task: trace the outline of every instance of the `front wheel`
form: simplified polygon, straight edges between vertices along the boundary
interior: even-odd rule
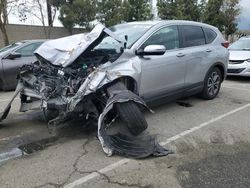
[[[201,97],[207,100],[211,100],[215,98],[218,94],[220,90],[222,81],[222,75],[220,69],[216,67],[214,67],[208,74],[205,79],[204,86],[202,93],[201,92]]]
[[[137,105],[134,101],[127,101],[129,102],[119,103],[115,103],[114,106],[115,110],[120,117],[121,119],[126,125],[132,135],[136,136],[140,134],[142,132],[147,129],[148,125],[146,120],[143,114]],[[126,86],[122,83],[121,82],[117,82],[117,83],[112,84],[107,90],[109,96],[111,96],[113,91],[125,91],[127,90]]]

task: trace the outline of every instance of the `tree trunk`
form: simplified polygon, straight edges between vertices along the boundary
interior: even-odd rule
[[[4,44],[5,46],[9,45],[9,41],[6,29],[5,25],[2,25],[0,29],[1,29],[2,37],[3,35]]]
[[[47,5],[47,11],[48,21],[48,25],[51,27],[53,27],[53,20],[52,16],[51,5],[48,0],[46,1]]]

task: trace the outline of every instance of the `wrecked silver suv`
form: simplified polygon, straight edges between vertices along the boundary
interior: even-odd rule
[[[45,42],[35,53],[38,61],[30,65],[23,66],[20,71],[19,81],[13,100],[20,92],[21,100],[20,112],[24,112],[33,109],[42,109],[50,131],[70,121],[75,121],[92,126],[98,125],[98,137],[105,153],[109,155],[116,154],[124,155],[128,157],[141,158],[152,155],[157,156],[167,155],[169,151],[160,146],[156,141],[155,137],[141,133],[147,129],[147,123],[141,111],[148,108],[144,100],[151,101],[156,98],[160,99],[170,93],[178,90],[183,92],[176,93],[175,98],[184,96],[184,90],[188,95],[201,92],[204,98],[211,99],[217,95],[227,67],[228,51],[221,45],[224,41],[219,32],[211,26],[192,22],[164,22],[147,22],[123,24],[108,29],[99,23],[89,34],[81,34]],[[193,41],[199,46],[193,54],[183,51],[183,45],[190,45],[190,41],[185,44],[181,37],[182,29],[180,23],[185,24],[193,29],[202,31],[203,37],[197,34],[199,39]],[[118,116],[124,122],[127,128],[125,132],[119,132],[115,134],[108,134],[107,130]],[[205,29],[216,34],[209,44],[205,33]],[[1,117],[0,121],[6,118],[11,106],[11,100]],[[187,59],[192,60],[188,66]],[[186,72],[192,71],[191,76]],[[187,88],[185,81],[190,84]],[[205,59],[210,56],[209,62]],[[199,52],[200,48],[205,52]],[[211,53],[214,49],[217,53]]]

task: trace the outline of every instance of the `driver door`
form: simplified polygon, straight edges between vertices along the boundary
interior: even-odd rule
[[[17,84],[17,80],[16,78],[18,74],[19,70],[19,68],[25,64],[30,64],[35,60],[34,51],[43,43],[42,42],[38,42],[30,44],[29,44],[16,50],[15,53],[19,53],[22,56],[14,59],[9,59],[8,57],[4,59],[2,59],[2,63],[4,72],[4,76],[6,84],[8,84],[8,87],[13,88]]]
[[[179,93],[184,87],[185,81],[186,67],[185,56],[180,48],[180,42],[179,38],[178,26],[167,26],[160,29],[153,34],[151,36],[139,49],[143,49],[147,46],[152,45],[164,45],[167,51],[162,55],[145,55],[140,57],[141,61],[142,70],[140,88],[139,94],[147,101],[150,101],[158,98],[165,97],[172,94]]]

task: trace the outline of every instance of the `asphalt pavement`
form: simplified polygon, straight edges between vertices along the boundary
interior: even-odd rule
[[[211,101],[206,101],[196,97],[192,97],[178,102],[176,101],[153,108],[155,114],[145,113],[149,125],[148,132],[157,136],[162,145],[171,150],[175,153],[165,157],[134,160],[117,156],[107,157],[104,153],[94,131],[87,131],[78,125],[72,125],[64,128],[53,134],[49,133],[41,112],[33,111],[22,113],[18,112],[20,102],[18,98],[14,101],[10,115],[0,126],[0,187],[5,188],[66,187],[64,188],[83,187],[107,188],[112,187],[143,187],[147,188],[160,187],[184,187],[203,187],[218,187],[222,188],[235,187],[239,188],[249,187],[250,181],[250,78],[229,78],[223,83],[221,92],[217,98]],[[14,92],[0,92],[0,113],[4,108]]]

